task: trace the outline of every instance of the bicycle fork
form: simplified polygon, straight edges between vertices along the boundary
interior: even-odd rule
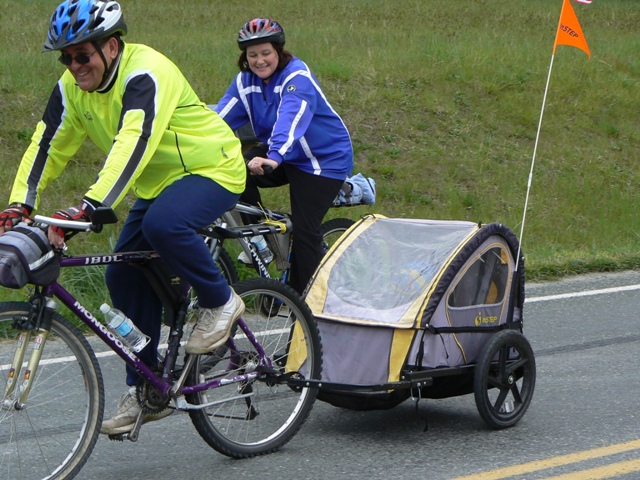
[[[15,318],[13,327],[20,330],[17,346],[9,372],[5,391],[3,397],[2,408],[20,410],[25,408],[29,394],[35,380],[39,364],[48,335],[55,304],[52,299],[47,299],[44,308],[39,312],[31,312],[30,317],[36,314],[43,319],[43,325],[36,329],[32,328],[37,324],[32,318]],[[31,348],[21,382],[20,380],[22,368],[30,344]]]

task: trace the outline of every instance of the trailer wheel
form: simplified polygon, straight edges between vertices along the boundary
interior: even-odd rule
[[[493,429],[502,429],[514,426],[523,416],[530,404],[535,385],[536,369],[533,351],[527,339],[521,333],[511,330],[504,330],[492,336],[481,352],[474,373],[474,392],[476,405],[482,419]]]

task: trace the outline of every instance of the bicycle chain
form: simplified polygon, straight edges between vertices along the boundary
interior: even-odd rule
[[[168,407],[170,400],[169,396],[161,393],[152,385],[145,381],[141,381],[136,387],[136,396],[138,403],[146,414],[155,414],[159,413]]]

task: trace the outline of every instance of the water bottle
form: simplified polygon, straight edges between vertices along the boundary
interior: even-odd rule
[[[100,310],[104,314],[109,326],[120,338],[124,343],[136,353],[141,351],[147,344],[150,340],[150,337],[142,333],[124,313],[117,309],[111,307],[106,303],[101,305]]]
[[[271,262],[274,258],[273,254],[269,248],[267,243],[263,235],[259,235],[251,237],[251,242],[255,245],[258,251],[260,256],[263,260],[267,264]]]

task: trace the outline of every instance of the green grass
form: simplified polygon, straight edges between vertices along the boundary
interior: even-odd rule
[[[273,16],[285,27],[288,48],[312,67],[335,109],[341,114],[352,135],[356,156],[355,171],[376,178],[378,190],[376,206],[331,210],[329,217],[348,216],[355,219],[369,211],[395,217],[469,220],[504,223],[520,235],[527,183],[562,0],[405,0],[397,3],[386,0],[310,0],[295,3],[275,0],[211,2],[206,0],[137,2],[121,0],[129,28],[127,41],[150,44],[177,62],[204,102],[216,103],[235,74],[238,50],[234,41],[239,27],[253,16]],[[523,240],[529,281],[592,271],[611,271],[639,267],[638,240],[640,229],[638,187],[640,92],[640,3],[636,0],[608,0],[586,5],[572,3],[592,52],[591,60],[577,48],[560,46],[556,52],[537,151]],[[59,0],[0,0],[0,163],[0,178],[8,194],[18,163],[53,86],[63,69],[52,54],[40,54],[49,16]],[[43,199],[42,212],[78,203],[104,157],[88,143]],[[117,231],[113,226],[105,236],[73,240],[72,249],[106,248]],[[265,200],[272,208],[288,209],[286,190],[265,194]],[[123,218],[129,199],[117,211]]]

